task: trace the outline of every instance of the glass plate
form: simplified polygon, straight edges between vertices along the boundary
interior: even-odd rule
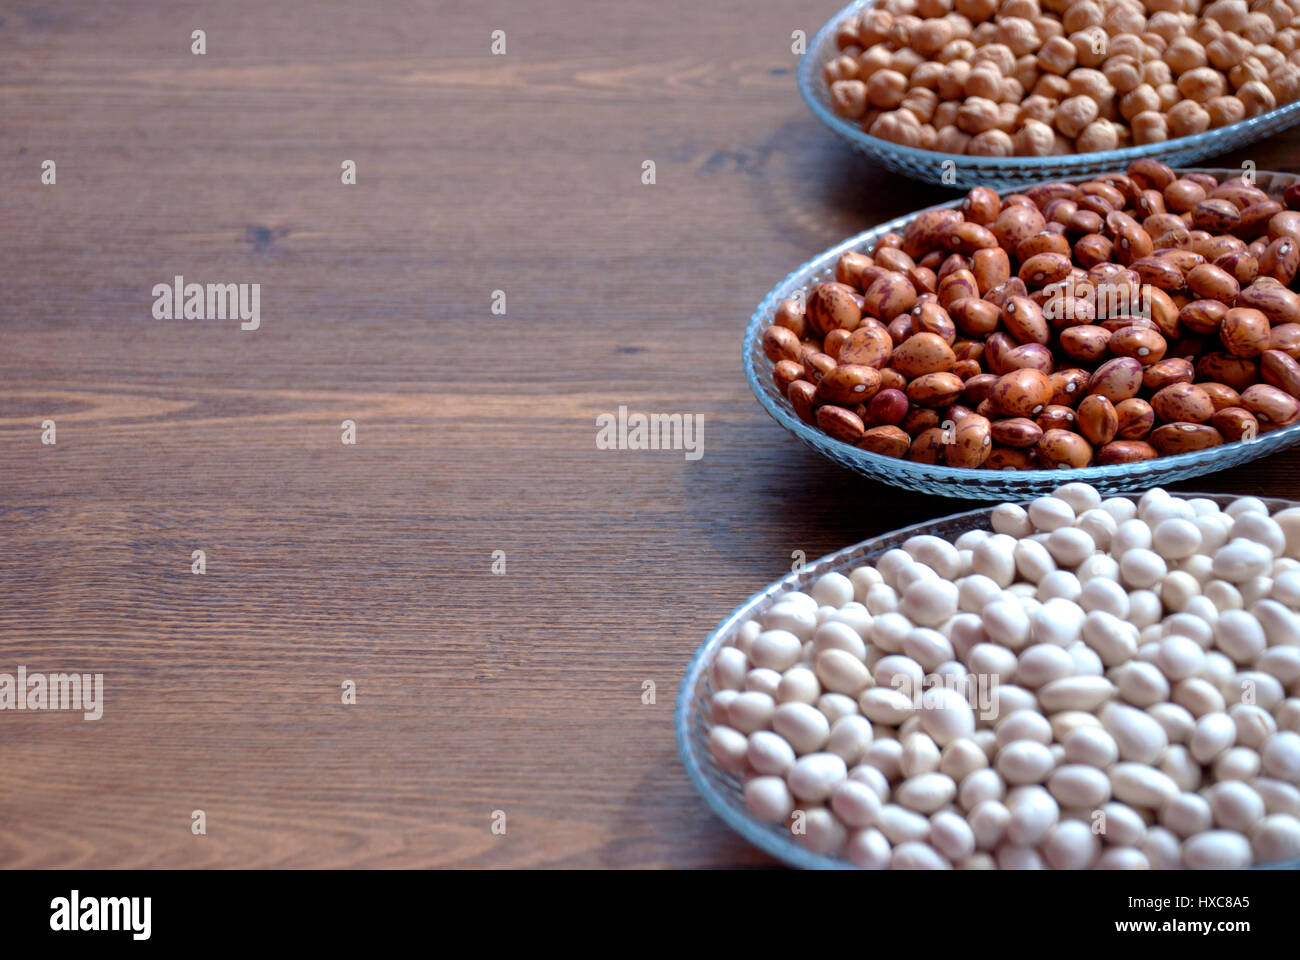
[[[1173,166],[1193,164],[1206,158],[1231,151],[1264,138],[1300,122],[1300,101],[1287,104],[1260,116],[1198,134],[1157,143],[1095,153],[1045,157],[977,157],[928,151],[900,145],[869,135],[857,125],[834,114],[822,73],[824,64],[838,55],[835,34],[837,25],[850,14],[874,5],[874,0],[856,0],[834,15],[814,37],[807,52],[800,58],[797,75],[800,92],[811,110],[822,122],[861,153],[890,170],[915,179],[960,190],[986,184],[995,188],[1018,186],[1048,179],[1084,179],[1104,171],[1125,168],[1136,158],[1151,157]],[[952,164],[946,184],[943,178],[947,160]]]
[[[876,480],[899,487],[964,499],[1024,500],[1044,494],[1069,481],[1089,482],[1105,493],[1156,486],[1221,470],[1266,456],[1300,442],[1300,423],[1265,433],[1248,442],[1225,443],[1219,447],[1137,463],[1058,470],[1001,471],[921,464],[872,453],[839,441],[800,420],[772,380],[773,365],[761,350],[761,333],[772,322],[778,303],[812,284],[833,280],[837,259],[846,251],[866,251],[885,233],[902,230],[921,210],[877,226],[845,241],[799,267],[765,297],[750,320],[743,342],[742,361],[750,388],[769,415],[801,441],[842,466]],[[1262,190],[1278,195],[1300,179],[1300,175],[1260,171],[1255,181]],[[1206,172],[1222,177],[1239,175],[1240,171],[1199,168],[1180,172]],[[960,198],[928,209],[956,207]]]
[[[807,587],[819,577],[829,572],[846,572],[902,544],[912,536],[930,534],[952,539],[969,530],[988,529],[991,506],[913,525],[863,542],[821,558],[767,586],[732,612],[708,637],[692,658],[680,687],[675,709],[675,730],[680,755],[692,782],[713,811],[750,843],[789,866],[805,869],[856,869],[851,863],[807,850],[796,841],[785,827],[756,820],[747,812],[740,777],[717,766],[708,745],[710,702],[713,692],[709,668],[716,652],[728,642],[743,623],[765,612],[777,594]],[[1224,507],[1236,497],[1228,495],[1179,492],[1178,498],[1208,498]],[[1292,501],[1260,497],[1272,513],[1298,504]],[[1299,869],[1300,860],[1262,866],[1257,869]]]

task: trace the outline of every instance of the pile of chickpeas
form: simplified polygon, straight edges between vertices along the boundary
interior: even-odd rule
[[[1179,174],[1154,160],[1139,160],[1124,174],[1104,175],[1082,184],[1050,183],[1002,197],[988,187],[973,188],[959,207],[921,212],[900,233],[885,234],[870,253],[846,252],[836,266],[836,279],[782,302],[760,340],[776,385],[801,419],[843,442],[877,454],[951,467],[1024,470],[1132,463],[1244,441],[1300,421],[1300,297],[1293,289],[1300,256],[1300,184],[1274,199],[1246,175],[1218,181],[1209,174]]]
[[[922,534],[846,573],[827,573],[801,589],[777,595],[768,610],[741,625],[712,659],[709,746],[717,765],[741,778],[747,810],[763,822],[782,824],[809,850],[871,869],[1223,869],[1300,859],[1300,507],[1273,512],[1258,498],[1239,498],[1223,509],[1212,499],[1182,499],[1160,489],[1103,500],[1093,487],[1073,483],[1028,504],[996,506],[986,529],[973,529],[952,540]]]
[[[1300,3],[1291,0],[1218,0],[1205,6],[1198,0],[884,0],[838,25],[839,55],[823,67],[834,111],[874,136],[907,146],[953,154],[996,157],[1090,153],[1184,137],[1259,116],[1300,97]]]

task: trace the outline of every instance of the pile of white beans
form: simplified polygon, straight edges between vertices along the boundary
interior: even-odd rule
[[[1225,510],[1209,499],[1183,499],[1153,488],[1136,501],[1072,483],[1024,506],[1003,503],[992,510],[991,529],[965,532],[954,541],[919,535],[852,572],[824,574],[804,592],[781,593],[763,615],[742,625],[711,663],[710,748],[718,765],[743,777],[746,808],[759,820],[785,824],[807,849],[872,869],[1227,869],[1300,858],[1300,507],[1273,513],[1255,497],[1236,498]]]

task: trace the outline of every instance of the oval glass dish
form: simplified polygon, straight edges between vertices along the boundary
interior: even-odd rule
[[[868,250],[884,233],[899,231],[922,211],[916,211],[854,236],[805,263],[769,292],[750,319],[743,342],[742,361],[748,383],[756,398],[774,420],[811,448],[844,467],[881,482],[913,490],[957,498],[1016,500],[1040,496],[1069,481],[1086,481],[1106,493],[1165,484],[1246,463],[1300,443],[1300,423],[1262,434],[1252,440],[1228,443],[1210,449],[1134,463],[1070,469],[1010,471],[961,468],[918,463],[872,453],[834,439],[822,431],[800,420],[773,382],[773,364],[761,350],[762,331],[772,323],[779,302],[814,284],[834,280],[835,266],[843,252]],[[1300,175],[1260,171],[1255,183],[1266,192],[1279,195],[1289,186],[1300,181]],[[1179,172],[1206,172],[1221,177],[1239,175],[1239,171],[1198,168]],[[928,209],[956,207],[960,198]]]
[[[1104,152],[1043,157],[978,157],[923,150],[898,144],[867,134],[858,124],[836,115],[831,107],[829,89],[823,78],[823,66],[838,54],[835,36],[837,25],[851,14],[873,6],[875,0],[856,0],[835,14],[819,31],[800,60],[797,73],[800,92],[810,109],[823,123],[862,154],[892,171],[919,180],[961,190],[985,184],[996,189],[1054,179],[1086,178],[1100,172],[1124,168],[1134,160],[1148,156],[1172,166],[1186,165],[1248,145],[1300,122],[1300,101],[1292,102],[1260,116],[1191,136]]]
[[[708,670],[717,651],[728,643],[743,623],[765,612],[779,593],[805,588],[827,572],[847,572],[902,544],[910,537],[926,534],[952,539],[969,530],[988,529],[991,506],[913,525],[860,543],[811,562],[757,592],[722,621],[693,656],[680,687],[675,709],[675,730],[680,756],[691,780],[714,813],[750,843],[789,866],[804,869],[857,869],[851,862],[805,850],[783,826],[759,821],[747,811],[740,777],[717,766],[708,745],[710,701],[714,692]],[[1179,492],[1180,498],[1208,498],[1223,506],[1237,498],[1230,495]],[[1271,513],[1299,504],[1281,499],[1261,498]],[[1300,861],[1285,861],[1256,869],[1299,869]]]

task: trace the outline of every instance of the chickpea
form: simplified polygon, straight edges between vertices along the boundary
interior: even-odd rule
[[[909,90],[899,105],[914,114],[922,124],[928,123],[932,120],[938,101],[938,97],[933,91],[918,87]]]
[[[838,82],[853,80],[859,76],[859,63],[851,56],[840,56],[827,63],[823,69],[823,77],[826,83],[831,86]]]
[[[1015,102],[1003,102],[998,104],[999,118],[996,127],[1010,134],[1016,130],[1019,123],[1019,104]]]
[[[1156,91],[1160,98],[1161,105],[1160,109],[1166,112],[1169,110],[1182,99],[1177,87],[1174,83],[1167,83],[1157,86]]]
[[[1107,151],[1116,149],[1119,139],[1115,124],[1103,119],[1099,119],[1090,124],[1082,130],[1076,139],[1076,151],[1085,153]]]
[[[1081,95],[1064,99],[1058,108],[1054,120],[1056,128],[1067,137],[1074,138],[1089,124],[1098,118],[1099,110],[1097,103],[1090,97]]]
[[[957,116],[961,105],[959,100],[949,100],[938,104],[931,122],[939,129],[955,125]]]
[[[1191,136],[1209,129],[1211,121],[1210,115],[1203,106],[1195,101],[1188,99],[1181,101],[1168,111],[1167,119],[1170,132],[1173,137]]]
[[[964,87],[965,97],[978,97],[995,101],[1001,100],[1003,76],[990,64],[984,63],[973,68],[966,80]]]
[[[969,19],[973,23],[979,23],[989,20],[998,10],[999,4],[998,0],[954,0],[954,6],[957,12]]]
[[[1031,21],[1022,17],[1008,16],[1004,12],[997,26],[997,39],[1017,56],[1036,51],[1042,44]]]
[[[908,77],[915,68],[926,60],[922,56],[910,48],[904,48],[892,53],[889,68],[895,70]]]
[[[1033,87],[1040,75],[1036,56],[1030,54],[1017,58],[1013,77],[1021,83],[1023,89],[1027,90]]]
[[[936,90],[940,97],[946,100],[953,100],[964,96],[965,83],[972,70],[970,63],[965,60],[956,60],[945,65],[943,72],[940,76]]]
[[[1253,54],[1264,64],[1267,69],[1271,71],[1285,62],[1285,55],[1280,51],[1267,44],[1258,44],[1254,47]]]
[[[1006,131],[999,129],[991,129],[975,135],[967,146],[966,154],[977,156],[1007,157],[1015,154],[1011,137]]]
[[[1046,125],[1051,123],[1059,102],[1039,95],[1031,95],[1023,100],[1020,106],[1020,118],[1023,123],[1029,120],[1038,121]],[[1045,154],[1026,154],[1030,155],[1047,155]]]
[[[929,61],[922,64],[915,69],[909,79],[912,88],[922,88],[933,91],[937,89],[940,77],[944,70],[944,65],[936,62]]]
[[[1140,63],[1133,57],[1129,55],[1116,55],[1107,60],[1102,71],[1106,80],[1118,94],[1125,94],[1135,89],[1142,84],[1142,73]]]
[[[1275,96],[1277,103],[1281,104],[1288,103],[1300,98],[1300,68],[1290,63],[1284,63],[1271,71],[1266,84]]]
[[[1014,70],[1017,56],[1005,45],[994,41],[986,44],[977,51],[972,61],[973,65],[988,62],[994,64],[1000,73],[1005,76],[1010,75]]]
[[[1030,117],[1025,119],[1013,138],[1015,154],[1021,156],[1050,156],[1057,137],[1052,128],[1040,118]]]
[[[1139,63],[1147,51],[1147,45],[1139,35],[1125,33],[1110,37],[1108,52],[1110,57],[1125,56],[1132,58]]]
[[[966,38],[953,40],[942,49],[936,57],[939,62],[946,64],[961,61],[968,63],[976,48],[972,42]]]
[[[1032,89],[1032,93],[1054,100],[1061,100],[1070,95],[1069,82],[1063,77],[1052,74],[1044,74]]]
[[[1247,39],[1257,44],[1266,44],[1271,41],[1276,31],[1276,27],[1267,14],[1257,11],[1249,14],[1247,26],[1241,31],[1241,35]]]
[[[1217,0],[1202,11],[1203,16],[1218,23],[1226,30],[1230,32],[1239,33],[1246,27],[1249,17],[1249,11],[1246,0]]]
[[[970,134],[964,132],[954,125],[948,125],[938,128],[935,149],[941,152],[953,154],[965,154],[967,146],[972,138]]]
[[[1253,80],[1242,85],[1237,91],[1237,95],[1243,103],[1247,117],[1257,116],[1275,109],[1277,102],[1273,92],[1263,83]]]
[[[1188,32],[1189,36],[1205,47],[1212,41],[1225,35],[1224,27],[1216,21],[1207,19],[1197,19]]]
[[[986,21],[975,26],[972,31],[971,38],[972,42],[978,47],[993,42],[996,35],[996,24]]]
[[[1124,119],[1131,122],[1137,114],[1149,111],[1158,111],[1160,107],[1160,98],[1154,87],[1144,83],[1119,99],[1119,110]]]
[[[1243,38],[1234,34],[1225,34],[1214,39],[1206,45],[1206,52],[1210,64],[1222,71],[1227,71],[1236,66],[1248,57],[1252,55],[1253,49],[1251,44]]]
[[[858,79],[867,80],[876,72],[888,68],[893,54],[885,44],[877,44],[867,49],[858,59]]]
[[[1207,53],[1202,44],[1190,37],[1183,36],[1171,41],[1164,53],[1162,58],[1175,74],[1181,74],[1187,71],[1205,66],[1207,62]]]
[[[1249,55],[1229,71],[1228,77],[1234,88],[1238,89],[1246,83],[1252,81],[1265,82],[1268,76],[1268,72],[1263,63],[1257,58]]]
[[[1160,10],[1149,17],[1146,26],[1147,32],[1154,33],[1164,38],[1169,44],[1176,39],[1184,34],[1186,28],[1182,20],[1175,12],[1168,10]]]
[[[925,123],[920,126],[920,139],[917,145],[921,149],[932,151],[936,149],[935,145],[937,141],[937,129],[931,124]]]
[[[1085,67],[1095,67],[1102,64],[1108,55],[1109,39],[1104,29],[1099,26],[1092,26],[1069,35],[1069,41],[1075,46],[1077,63]]]
[[[1300,31],[1292,27],[1287,27],[1284,29],[1280,29],[1274,37],[1273,44],[1277,49],[1289,54],[1300,48]]]
[[[867,106],[867,86],[859,80],[837,81],[831,85],[830,92],[832,107],[837,115],[854,120],[860,120],[866,112]]]
[[[917,14],[924,18],[933,18],[942,17],[951,12],[954,8],[953,0],[918,0],[916,7]]]
[[[895,108],[900,104],[908,89],[908,79],[901,73],[891,69],[876,71],[867,82],[867,97],[871,106],[883,109]]]
[[[1142,81],[1154,87],[1162,83],[1172,82],[1172,72],[1167,64],[1162,59],[1155,59],[1142,62]]]
[[[883,9],[873,9],[864,12],[859,23],[858,36],[860,43],[864,46],[869,47],[886,41],[890,36],[894,22],[893,14]]]
[[[1240,121],[1245,118],[1245,106],[1240,99],[1234,96],[1220,96],[1211,99],[1204,104],[1210,116],[1212,128],[1230,125]]]
[[[1274,39],[1276,43],[1278,35],[1289,29],[1295,13],[1285,0],[1263,0],[1255,4],[1255,11],[1265,13],[1272,21],[1277,29]]]
[[[1141,145],[1160,142],[1169,139],[1168,126],[1165,116],[1161,113],[1154,111],[1146,111],[1137,114],[1130,119],[1130,124],[1134,145]]]
[[[1101,26],[1104,20],[1104,13],[1101,5],[1091,0],[1078,0],[1068,6],[1062,17],[1063,26],[1067,32],[1073,33],[1092,26]]]
[[[1077,58],[1075,46],[1071,41],[1059,36],[1046,41],[1038,52],[1036,63],[1040,69],[1056,75],[1064,75],[1074,68]]]
[[[1200,67],[1184,72],[1179,78],[1177,85],[1179,91],[1186,100],[1203,103],[1215,97],[1225,95],[1227,87],[1227,81],[1221,73],[1209,67]]]
[[[965,100],[958,111],[956,123],[959,128],[971,134],[978,134],[992,129],[997,126],[1000,116],[998,105],[990,99],[977,97],[970,97]]]
[[[924,20],[912,31],[909,38],[910,46],[919,53],[928,58],[936,54],[954,39],[952,25],[947,21],[940,19]]]
[[[953,32],[953,38],[961,40],[968,40],[972,33],[973,27],[971,21],[964,16],[955,12],[944,15],[944,19],[951,25]]]
[[[1128,33],[1136,34],[1144,29],[1147,17],[1144,10],[1140,4],[1135,6],[1127,6],[1117,4],[1109,9],[1106,13],[1102,24],[1107,33],[1113,36]]]
[[[1064,29],[1060,21],[1052,17],[1040,16],[1029,19],[1039,37],[1045,42],[1051,39],[1064,37]]]
[[[1016,17],[1028,19],[1042,15],[1038,0],[1004,0],[997,14],[1002,17]]]
[[[1067,78],[1071,96],[1087,96],[1100,104],[1113,100],[1115,95],[1115,89],[1110,83],[1103,72],[1087,68],[1079,68],[1070,72]]]
[[[906,111],[895,110],[880,114],[868,131],[870,135],[905,146],[918,147],[921,139],[920,127],[913,115]]]

